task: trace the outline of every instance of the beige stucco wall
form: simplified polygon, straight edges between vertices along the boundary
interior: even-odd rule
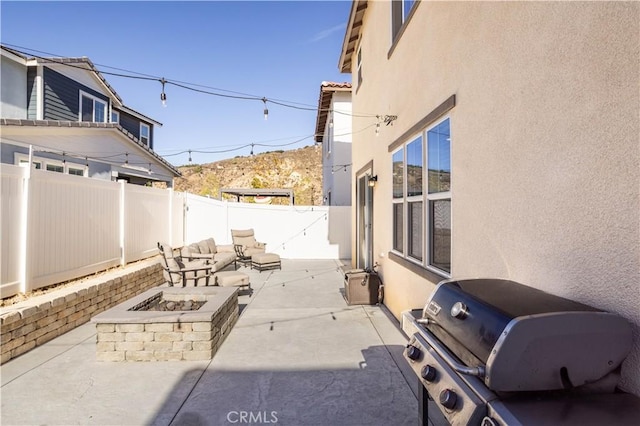
[[[373,130],[353,134],[353,170],[373,160],[378,182],[374,192],[374,250],[385,285],[385,302],[397,318],[404,309],[422,307],[433,286],[387,257],[392,245],[391,194],[391,156],[386,147],[451,95],[455,93],[457,105],[450,111],[452,151],[452,277],[504,277],[622,315],[634,324],[634,346],[623,366],[622,388],[640,396],[640,4],[635,2],[498,2],[494,3],[426,2],[419,5],[390,57],[390,5],[386,2],[369,2],[362,29],[363,84],[354,91],[352,111],[399,115],[393,126],[382,126],[378,138]],[[369,125],[376,120],[354,117],[354,131]]]

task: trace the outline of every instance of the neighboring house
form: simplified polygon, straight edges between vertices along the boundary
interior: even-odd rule
[[[378,178],[370,205],[356,206],[352,223],[359,223],[371,208],[371,232],[355,233],[352,258],[358,266],[377,261],[385,286],[385,304],[398,319],[404,310],[423,307],[434,286],[443,279],[470,277],[505,278],[622,315],[633,324],[636,336],[631,353],[623,365],[621,388],[640,396],[640,179],[639,126],[640,108],[639,72],[640,4],[636,2],[476,2],[364,1],[353,1],[339,63],[340,71],[353,74],[353,129],[364,128],[369,121],[359,115],[365,111],[398,117],[388,125],[382,125],[377,139],[373,130],[353,133],[353,178],[358,181],[374,173]],[[354,206],[368,188],[357,185]]]
[[[1,45],[1,87],[0,98],[1,162],[7,164],[25,164],[29,162],[30,148],[34,167],[50,171],[111,180],[121,180],[142,185],[154,182],[164,182],[171,188],[174,177],[181,175],[177,169],[153,151],[155,128],[162,124],[125,106],[122,100],[88,58],[29,58],[12,49]]]
[[[351,83],[321,82],[320,93],[316,123],[315,138],[316,143],[322,144],[323,188],[324,205],[337,206],[350,206],[352,194],[351,151]]]

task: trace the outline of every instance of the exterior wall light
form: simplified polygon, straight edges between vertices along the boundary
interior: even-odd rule
[[[368,179],[368,186],[371,187],[375,187],[377,180],[378,180],[377,175],[373,176],[370,176]]]

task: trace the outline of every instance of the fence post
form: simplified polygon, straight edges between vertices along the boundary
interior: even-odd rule
[[[117,182],[120,184],[120,192],[119,215],[119,226],[120,258],[120,266],[126,266],[125,249],[125,213],[126,209],[125,200],[126,202],[125,189],[126,181],[121,180]]]
[[[29,207],[31,183],[31,170],[32,166],[33,146],[29,147],[29,159],[28,164],[23,173],[23,179],[21,205],[20,242],[20,254],[19,258],[20,264],[20,292],[25,294],[31,290],[32,284],[30,265],[29,234],[30,216],[29,211]]]
[[[167,188],[169,192],[168,199],[168,206],[169,210],[168,221],[168,228],[169,236],[168,240],[171,247],[174,247],[174,217],[173,210],[174,195],[173,188]]]

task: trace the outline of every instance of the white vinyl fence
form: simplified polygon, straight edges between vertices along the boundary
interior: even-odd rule
[[[218,244],[231,244],[231,230],[253,228],[257,240],[267,244],[267,251],[279,254],[282,258],[297,259],[347,259],[351,257],[351,206],[277,206],[243,203],[223,202],[218,200],[187,194],[185,209],[185,243],[192,243],[212,236]]]
[[[239,203],[229,203],[185,193],[87,178],[3,164],[1,170],[0,294],[3,298],[98,272],[157,254],[157,242],[162,241],[174,247],[212,237],[220,244],[231,244],[230,229],[254,228],[257,240],[267,243],[267,250],[288,258],[326,259],[350,258],[351,236],[350,207],[302,206],[269,206]]]

